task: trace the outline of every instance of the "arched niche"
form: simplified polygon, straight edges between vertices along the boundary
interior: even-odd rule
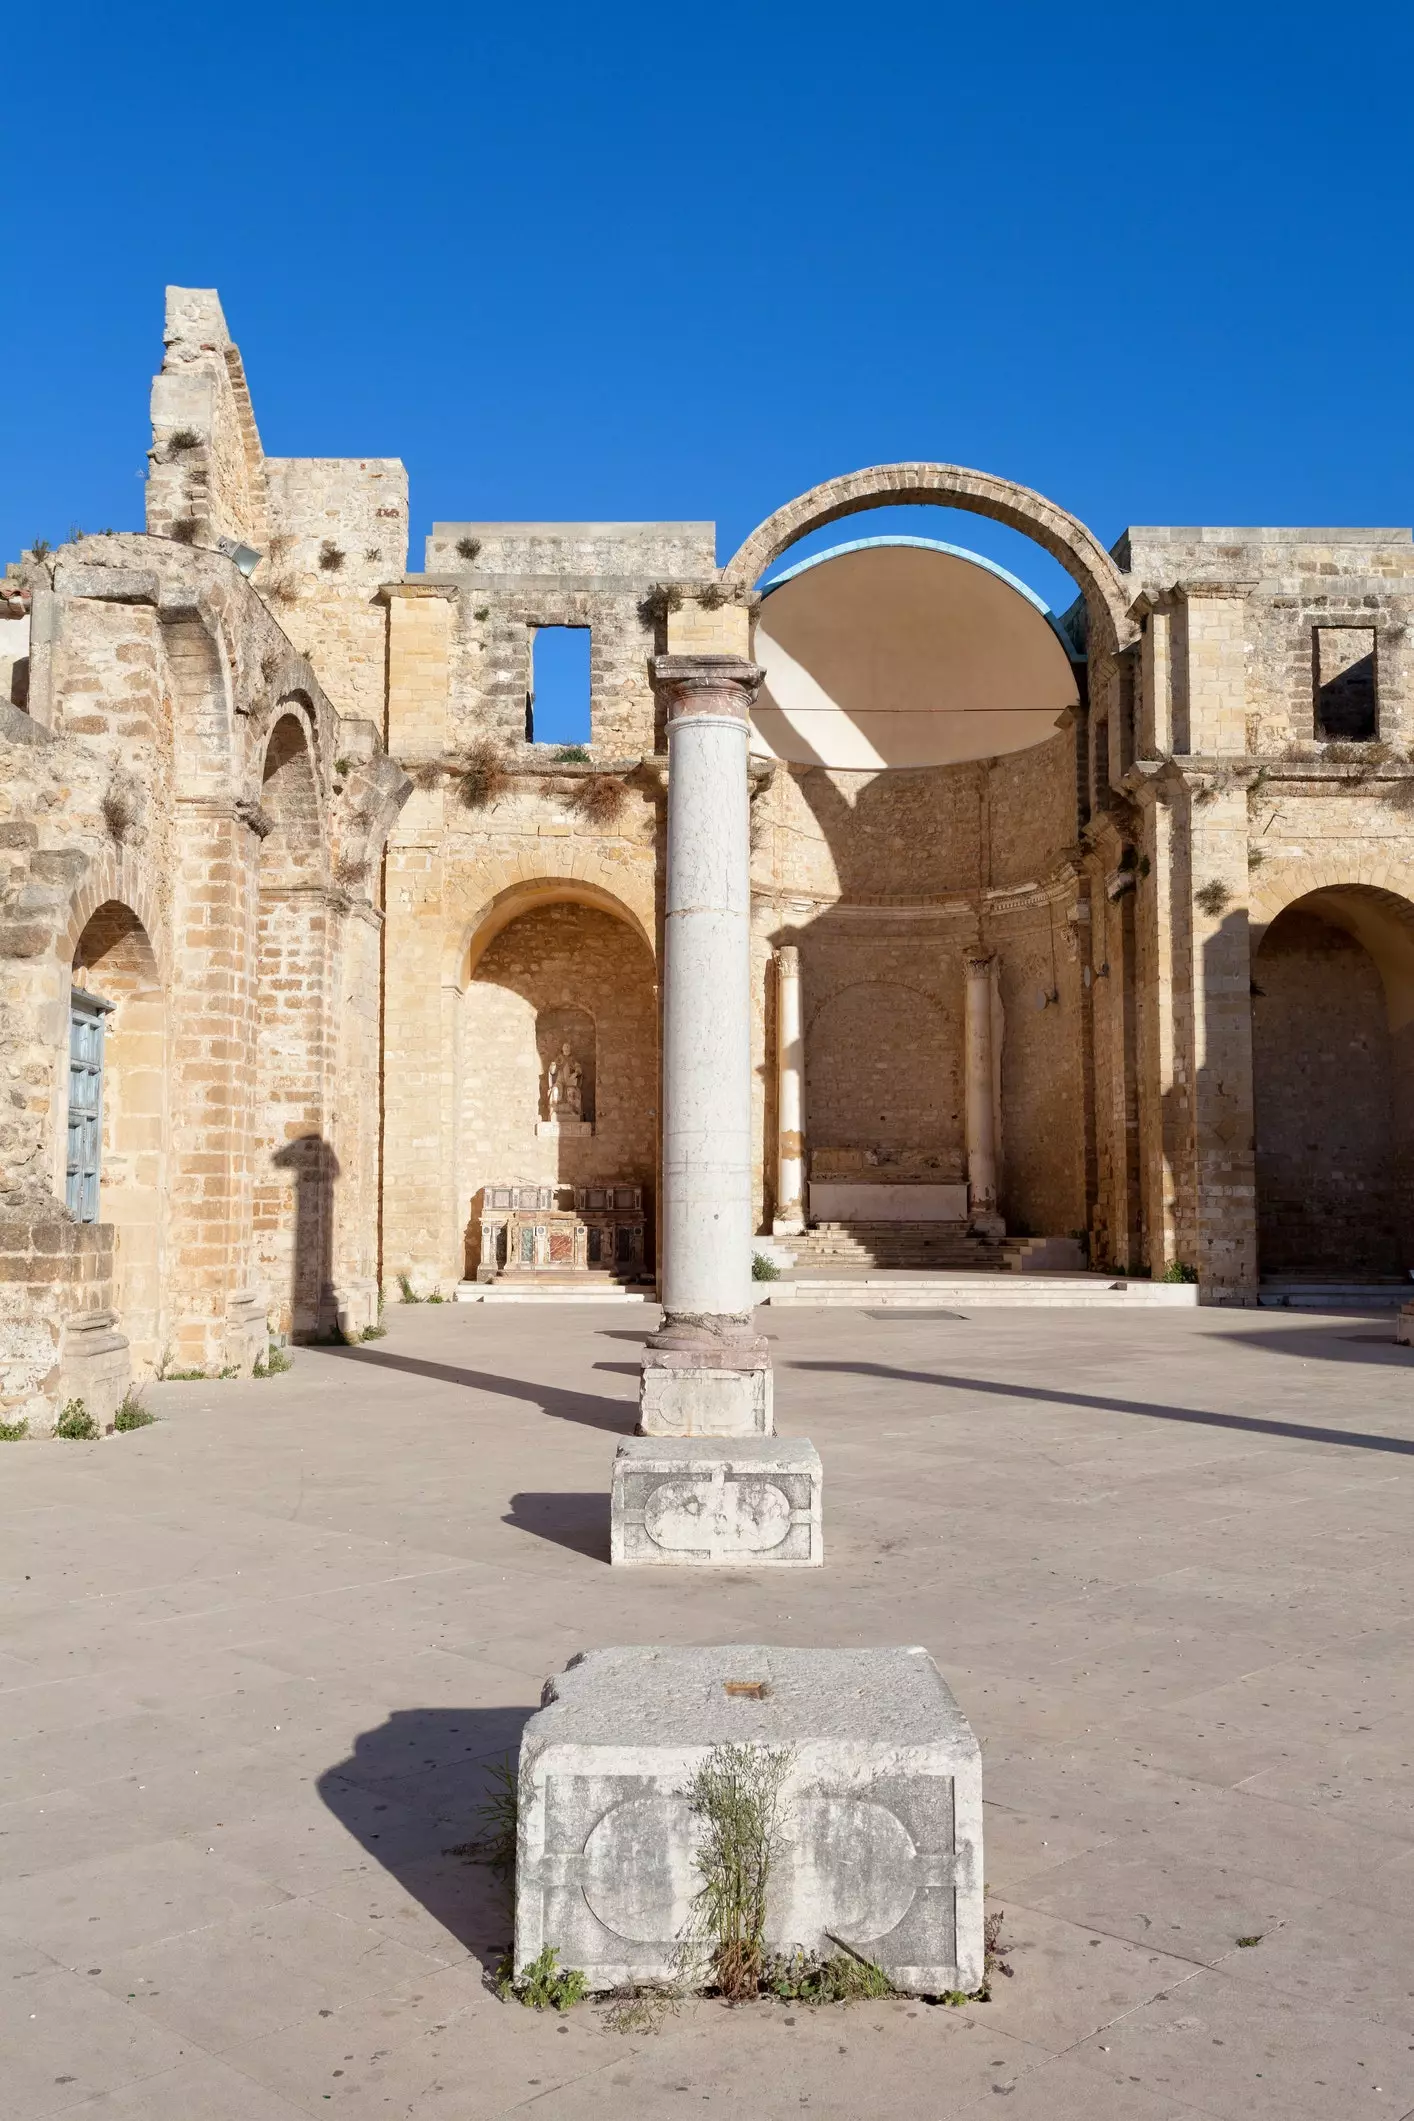
[[[487,1185],[532,1183],[567,1188],[615,1181],[643,1186],[650,1197],[656,1172],[658,1081],[656,989],[652,954],[638,923],[583,892],[548,894],[525,894],[508,918],[498,918],[490,934],[478,929],[465,956],[469,976],[456,999],[457,1185],[472,1272],[480,1251],[480,1204]],[[584,1123],[578,1127],[552,1124],[546,1097],[548,1067],[567,1036],[583,1073]]]
[[[1403,1281],[1414,1262],[1414,905],[1387,890],[1358,884],[1326,884],[1286,901],[1255,931],[1252,976],[1253,1077],[1259,1261],[1263,1276]]]
[[[69,1183],[70,1207],[84,1219],[111,1224],[116,1231],[114,1300],[120,1328],[129,1339],[136,1374],[151,1373],[160,1359],[164,1338],[165,1257],[164,1244],[168,1146],[167,1010],[161,977],[148,929],[133,907],[111,898],[91,911],[74,945],[71,970],[69,1167],[94,1170],[86,1198]],[[101,1066],[76,1064],[80,1044]],[[80,1114],[89,1101],[95,1108],[91,1125]]]

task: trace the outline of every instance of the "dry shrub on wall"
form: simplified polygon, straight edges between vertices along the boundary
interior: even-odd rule
[[[485,809],[506,792],[511,783],[511,776],[502,753],[492,739],[483,737],[470,751],[460,779],[460,796],[464,807],[474,810]]]
[[[627,801],[627,791],[622,780],[608,775],[591,775],[582,783],[576,797],[576,808],[586,823],[596,830],[608,831],[621,820]]]

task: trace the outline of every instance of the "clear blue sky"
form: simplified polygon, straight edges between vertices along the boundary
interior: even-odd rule
[[[148,381],[159,356],[164,282],[219,286],[271,454],[400,454],[412,475],[415,566],[433,517],[716,518],[722,558],[762,515],[820,478],[870,462],[920,456],[977,465],[1041,488],[1111,541],[1127,522],[1407,523],[1414,517],[1408,88],[1414,37],[1408,5],[1143,8],[913,5],[523,6],[242,5],[181,9],[129,1],[27,14],[0,121],[0,187],[9,235],[0,352],[0,556],[41,535],[139,524]],[[1060,604],[1067,587],[1034,547],[940,511],[921,527],[992,553]]]

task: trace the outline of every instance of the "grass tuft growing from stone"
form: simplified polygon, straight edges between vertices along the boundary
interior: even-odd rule
[[[293,1367],[293,1360],[287,1351],[273,1341],[269,1343],[265,1361],[257,1361],[252,1370],[252,1377],[263,1379],[289,1372]]]
[[[752,1257],[752,1280],[756,1282],[773,1282],[781,1279],[781,1268],[767,1255],[755,1250]]]
[[[14,1421],[0,1421],[0,1442],[17,1442],[27,1439],[29,1432],[29,1424],[27,1416]]]
[[[845,1946],[823,1959],[799,1950],[767,1959],[760,1979],[762,1990],[782,2001],[815,2006],[854,2001],[887,1999],[897,1993],[882,1968]]]
[[[488,1769],[489,1788],[487,1796],[474,1810],[482,1831],[471,1840],[448,1849],[444,1853],[470,1862],[485,1864],[507,1889],[513,1885],[516,1860],[519,1804],[517,1766],[512,1756],[508,1755]]]
[[[156,1418],[146,1405],[139,1393],[130,1388],[115,1412],[113,1427],[116,1432],[127,1432],[153,1424]]]

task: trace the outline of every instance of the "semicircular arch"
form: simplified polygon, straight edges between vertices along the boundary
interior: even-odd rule
[[[1308,910],[1351,936],[1365,948],[1381,974],[1392,1030],[1414,1022],[1414,901],[1388,888],[1387,883],[1368,881],[1351,871],[1362,866],[1312,861],[1283,866],[1280,876],[1253,890],[1249,914],[1254,963],[1272,924],[1286,911]],[[1383,876],[1384,864],[1368,864]]]
[[[1000,522],[1029,537],[1067,570],[1084,594],[1092,620],[1103,627],[1105,646],[1112,650],[1128,644],[1138,632],[1128,614],[1132,593],[1124,573],[1091,531],[1076,517],[1032,489],[965,467],[932,462],[874,466],[821,483],[773,513],[750,534],[723,570],[726,583],[749,590],[779,555],[815,530],[846,516],[884,507],[915,505],[950,506]]]
[[[117,903],[128,909],[142,925],[160,977],[165,981],[167,970],[166,930],[158,914],[156,894],[149,876],[126,849],[109,850],[93,865],[69,901],[64,920],[56,933],[54,951],[66,967],[71,965],[78,942],[94,914],[105,904]]]
[[[447,936],[443,965],[443,984],[466,988],[478,962],[498,935],[525,912],[556,903],[578,903],[600,911],[630,927],[655,957],[652,882],[645,878],[632,900],[593,873],[592,868],[584,870],[546,871],[506,881],[490,892],[472,916],[457,923]],[[615,876],[613,885],[624,881]]]

